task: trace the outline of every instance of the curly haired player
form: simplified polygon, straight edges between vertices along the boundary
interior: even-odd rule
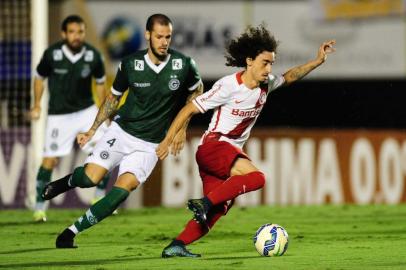
[[[300,79],[317,67],[324,63],[328,54],[334,52],[334,40],[325,42],[320,46],[316,59],[302,65],[292,68],[282,75],[277,76],[271,73],[278,44],[273,35],[262,25],[256,27],[250,27],[242,34],[231,41],[227,47],[226,65],[244,68],[239,72],[223,77],[215,83],[211,90],[197,97],[181,110],[173,122],[165,138],[157,148],[157,154],[160,159],[164,159],[168,154],[168,149],[176,133],[193,114],[204,113],[211,109],[215,110],[207,130],[203,135],[196,153],[196,159],[203,184],[204,197],[200,199],[192,199],[188,201],[188,207],[194,214],[194,219],[190,220],[184,229],[162,252],[162,257],[200,257],[200,254],[192,254],[185,246],[203,237],[230,208],[235,198],[242,194],[262,188],[265,183],[265,177],[241,149],[248,138],[251,130],[266,101],[268,94],[278,88]]]

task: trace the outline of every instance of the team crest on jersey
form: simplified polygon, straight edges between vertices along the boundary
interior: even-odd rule
[[[84,65],[82,70],[81,73],[81,77],[84,78],[88,77],[90,75],[91,71],[91,70],[89,65]]]
[[[265,91],[261,91],[260,97],[259,100],[259,104],[261,105],[265,104],[267,97],[267,95]]]
[[[63,59],[63,55],[62,50],[58,49],[57,49],[53,51],[53,60],[56,61],[61,61]]]
[[[87,51],[85,52],[84,61],[88,62],[92,62],[94,58],[94,52],[92,51]]]
[[[143,71],[144,69],[144,61],[142,60],[135,60],[134,63],[134,69],[139,71]]]
[[[182,59],[173,59],[172,62],[172,69],[174,70],[178,70],[182,69],[183,65]]]
[[[169,82],[168,84],[169,88],[169,89],[173,91],[178,89],[180,85],[180,81],[176,78],[172,78]]]

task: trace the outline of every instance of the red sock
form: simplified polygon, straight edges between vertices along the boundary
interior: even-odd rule
[[[233,199],[242,194],[259,189],[263,187],[265,183],[265,177],[263,173],[258,171],[254,171],[245,175],[236,175],[229,178],[224,183],[220,185],[209,193],[206,197],[210,200],[213,205],[216,205]]]
[[[199,239],[208,233],[209,230],[204,226],[202,226],[194,220],[192,218],[187,224],[185,228],[178,236],[175,240],[180,240],[186,245],[187,245]],[[211,208],[208,214],[208,220],[207,224],[211,229],[217,221],[226,213],[228,209],[228,205],[221,204]]]

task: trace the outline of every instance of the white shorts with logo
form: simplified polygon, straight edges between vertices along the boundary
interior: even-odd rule
[[[119,176],[127,172],[135,175],[137,179],[141,184],[145,182],[151,173],[158,160],[155,150],[158,144],[145,141],[129,134],[122,129],[116,122],[112,122],[112,123],[107,131],[97,143],[93,151],[86,160],[85,163],[93,163],[103,167],[110,171],[119,164]]]
[[[98,111],[97,107],[95,105],[77,112],[67,114],[55,115],[48,115],[45,137],[44,152],[44,157],[60,157],[68,155],[72,150],[73,146],[76,141],[76,137],[79,132],[86,132],[92,126]],[[84,152],[90,153],[97,141],[104,133],[107,129],[107,126],[104,122],[98,129],[91,141],[89,141],[83,148]]]

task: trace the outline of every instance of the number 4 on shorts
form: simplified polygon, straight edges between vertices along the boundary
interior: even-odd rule
[[[111,148],[114,144],[116,140],[115,138],[109,140],[108,139],[107,144],[109,144]]]

